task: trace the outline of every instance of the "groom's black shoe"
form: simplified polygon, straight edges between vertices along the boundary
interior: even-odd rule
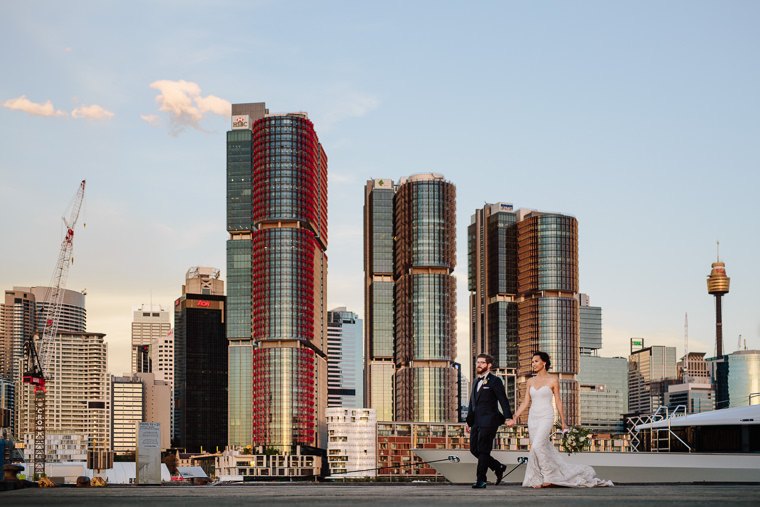
[[[507,466],[503,464],[502,464],[499,469],[495,472],[496,478],[495,485],[498,485],[502,480],[504,476],[505,470],[506,472]]]
[[[485,489],[487,486],[486,482],[477,482],[472,485],[473,490],[474,489]]]

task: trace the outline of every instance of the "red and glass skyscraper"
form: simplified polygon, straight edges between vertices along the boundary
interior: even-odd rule
[[[227,170],[228,182],[228,320],[227,324],[230,356],[229,407],[230,444],[262,446],[285,449],[298,445],[319,448],[325,439],[324,410],[327,404],[326,320],[327,226],[327,158],[311,122],[305,113],[270,114],[263,104],[233,104],[232,130],[228,134]]]
[[[456,346],[456,283],[452,273],[455,266],[455,232],[456,188],[441,175],[428,173],[402,178],[397,184],[385,179],[369,180],[365,188],[365,256],[365,405],[378,411],[378,420],[449,422],[457,421],[458,400],[457,369],[454,362]]]

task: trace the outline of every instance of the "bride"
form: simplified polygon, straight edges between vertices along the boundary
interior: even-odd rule
[[[516,419],[529,407],[528,426],[531,445],[523,487],[543,488],[552,486],[579,487],[613,486],[612,482],[597,478],[591,466],[566,463],[549,438],[554,425],[555,415],[551,397],[553,397],[562,423],[563,431],[567,430],[559,390],[559,380],[547,372],[551,364],[549,355],[544,352],[536,352],[531,363],[535,376],[528,380],[525,399],[512,418],[505,423],[510,427],[514,427]]]

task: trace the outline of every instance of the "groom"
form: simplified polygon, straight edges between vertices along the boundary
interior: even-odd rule
[[[486,354],[479,354],[476,360],[476,370],[477,378],[474,383],[469,405],[466,422],[470,429],[470,451],[478,459],[477,476],[472,488],[486,488],[486,473],[489,468],[495,472],[496,476],[495,486],[500,483],[507,467],[495,459],[490,455],[495,437],[499,426],[512,417],[509,401],[506,396],[505,389],[501,379],[490,372],[493,362],[493,358]],[[501,405],[502,412],[499,412],[498,405]]]

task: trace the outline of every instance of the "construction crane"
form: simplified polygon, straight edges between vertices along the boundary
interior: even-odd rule
[[[27,337],[24,343],[24,365],[23,382],[34,386],[34,449],[33,454],[34,474],[40,477],[45,473],[46,444],[45,440],[46,426],[46,383],[50,358],[50,350],[57,335],[68,273],[72,261],[74,230],[79,214],[84,196],[85,180],[82,180],[73,202],[68,220],[63,216],[66,233],[61,245],[57,263],[46,294],[43,309],[44,313],[41,326],[34,338]]]

